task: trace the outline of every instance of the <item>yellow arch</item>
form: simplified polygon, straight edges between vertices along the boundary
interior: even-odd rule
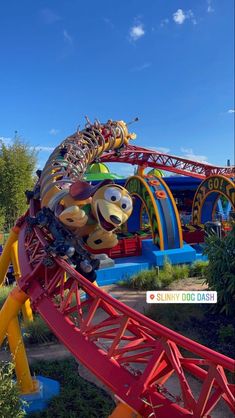
[[[157,182],[156,183],[153,176],[149,177],[147,176],[143,177],[136,175],[127,180],[125,186],[129,191],[132,195],[136,195],[141,200],[142,204],[142,208],[139,215],[140,217],[144,206],[148,214],[151,226],[153,238],[157,236],[159,237],[159,244],[160,250],[166,250],[166,238],[164,230],[162,223],[161,217],[154,193],[158,191],[159,185],[165,193],[174,216],[174,232],[177,226],[177,248],[179,245],[180,249],[183,245],[182,229],[179,215],[177,207],[172,194],[169,188],[163,180],[159,178],[156,178]],[[150,209],[146,203],[144,198],[138,190],[138,184],[143,186],[143,190],[148,194],[152,208],[150,213]],[[137,181],[136,185],[134,184],[133,188],[128,186],[131,181]],[[171,217],[170,212],[167,216]],[[165,218],[166,214],[163,215]]]
[[[128,182],[135,179],[139,181],[146,189],[150,198],[151,202],[153,206],[155,215],[157,220],[157,222],[159,229],[159,246],[162,251],[164,248],[164,243],[163,234],[161,226],[160,218],[158,212],[157,206],[151,190],[149,186],[143,178],[139,176],[132,176],[126,182],[124,187],[127,188]],[[136,193],[130,193],[136,195],[140,198],[142,202],[145,206],[149,216],[149,211],[147,206],[140,195]],[[152,230],[152,222],[150,218],[151,228]]]

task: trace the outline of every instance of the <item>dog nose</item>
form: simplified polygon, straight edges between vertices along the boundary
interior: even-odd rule
[[[121,219],[118,217],[114,215],[111,215],[110,218],[111,222],[112,222],[117,225],[121,224]]]

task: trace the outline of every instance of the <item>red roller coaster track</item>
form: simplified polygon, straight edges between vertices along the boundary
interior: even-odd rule
[[[29,296],[33,307],[37,310],[60,340],[74,356],[96,375],[120,399],[143,417],[177,418],[182,417],[208,417],[221,399],[231,410],[235,412],[234,401],[235,387],[229,382],[230,372],[234,372],[235,362],[231,359],[197,343],[149,319],[118,301],[88,281],[63,259],[56,257],[49,259],[45,249],[50,237],[46,229],[34,226],[30,231],[25,221],[22,226],[19,238],[19,256],[22,274],[19,285]],[[179,387],[179,395],[171,395],[166,387],[168,379],[174,375]],[[197,397],[193,392],[193,377],[202,382]],[[35,201],[31,201],[30,215],[35,216]],[[89,297],[84,300],[80,291],[85,292]]]
[[[128,163],[133,165],[146,166],[175,173],[198,178],[203,179],[211,175],[220,174],[229,177],[235,177],[235,166],[227,167],[219,167],[199,162],[189,160],[185,158],[179,157],[140,147],[128,145],[126,148],[120,151],[113,151],[102,155],[100,159],[104,162],[117,162]]]

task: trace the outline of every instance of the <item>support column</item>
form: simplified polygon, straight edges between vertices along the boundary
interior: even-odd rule
[[[4,280],[11,262],[11,249],[13,244],[18,240],[19,228],[20,227],[13,227],[10,233],[6,243],[4,246],[2,254],[0,258],[0,286],[1,286]]]
[[[9,325],[12,319],[14,319],[18,314],[23,304],[28,298],[27,294],[25,293],[17,287],[15,287],[9,294],[1,310],[0,311],[0,347],[6,335]]]
[[[7,336],[11,353],[13,358],[13,361],[15,365],[15,369],[17,380],[20,390],[21,394],[31,394],[38,391],[38,382],[35,380],[33,380],[31,375],[25,348],[21,333],[19,322],[17,316],[11,320],[11,321],[8,327]]]
[[[0,347],[6,336],[8,338],[9,344],[15,367],[17,378],[18,383],[23,393],[34,393],[37,389],[37,382],[32,379],[30,372],[26,353],[22,337],[18,320],[18,314],[23,305],[28,298],[27,294],[17,287],[15,287],[10,293],[7,298],[0,312]]]
[[[19,264],[18,253],[18,240],[14,242],[11,247],[11,260],[13,265],[14,273],[14,275],[17,282],[21,275],[21,273]],[[23,318],[25,322],[29,321],[33,321],[33,315],[29,299],[27,299],[22,307],[22,310]]]

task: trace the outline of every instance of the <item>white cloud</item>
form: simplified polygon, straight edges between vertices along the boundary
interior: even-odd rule
[[[185,21],[187,19],[191,21],[194,25],[198,23],[197,22],[194,16],[194,14],[191,9],[187,11],[181,10],[183,9],[179,9],[174,13],[173,14],[173,19],[176,24],[182,25]]]
[[[209,13],[213,13],[215,11],[213,7],[212,6],[212,1],[211,0],[207,0],[207,12]]]
[[[10,145],[10,144],[12,140],[12,138],[4,137],[5,136],[0,136],[0,141],[1,141],[6,145]]]
[[[51,128],[49,132],[50,135],[55,136],[59,133],[59,130],[54,128]]]
[[[73,39],[66,29],[64,29],[63,32],[64,41],[71,45],[73,43]]]
[[[157,147],[157,150],[163,153],[169,153],[170,151],[170,149],[166,147]]]
[[[42,19],[45,24],[53,24],[58,21],[61,20],[60,16],[59,16],[52,10],[48,8],[44,8],[46,9],[41,10],[41,15]]]
[[[136,41],[141,38],[141,37],[145,35],[145,31],[143,27],[143,24],[137,24],[130,28],[130,37],[132,41]]]
[[[234,114],[235,113],[235,109],[229,109],[227,112],[227,113],[232,114]]]
[[[39,152],[52,152],[54,149],[54,147],[46,146],[32,146],[28,147],[32,150],[35,150]],[[1,136],[0,139],[6,146],[10,146],[12,143],[13,139],[11,138]]]
[[[197,24],[197,20],[196,20],[193,12],[191,11],[193,10],[188,10],[186,13],[186,18],[188,19],[195,25]]]
[[[160,24],[160,27],[164,27],[165,26],[169,23],[169,19],[167,18],[166,18],[162,20]]]
[[[129,164],[121,163],[106,163],[111,173],[117,174],[121,176],[128,177],[134,174],[134,170],[135,166]]]
[[[166,147],[162,147],[148,146],[144,146],[144,148],[158,152],[165,154],[165,153],[169,153],[170,151],[170,149]]]
[[[40,152],[40,151],[45,152],[52,152],[54,149],[54,147],[46,146],[34,146],[30,147],[30,148]]]
[[[187,159],[199,162],[207,163],[208,165],[208,160],[207,162],[208,157],[204,155],[195,154],[192,148],[187,148],[181,147],[181,151],[182,151],[184,155],[182,156]]]
[[[151,63],[149,62],[147,62],[139,66],[134,67],[130,70],[133,72],[139,72],[144,70],[150,67],[151,65]]]
[[[173,15],[173,19],[175,23],[179,24],[183,24],[186,18],[186,16],[183,10],[182,9],[178,9]]]

